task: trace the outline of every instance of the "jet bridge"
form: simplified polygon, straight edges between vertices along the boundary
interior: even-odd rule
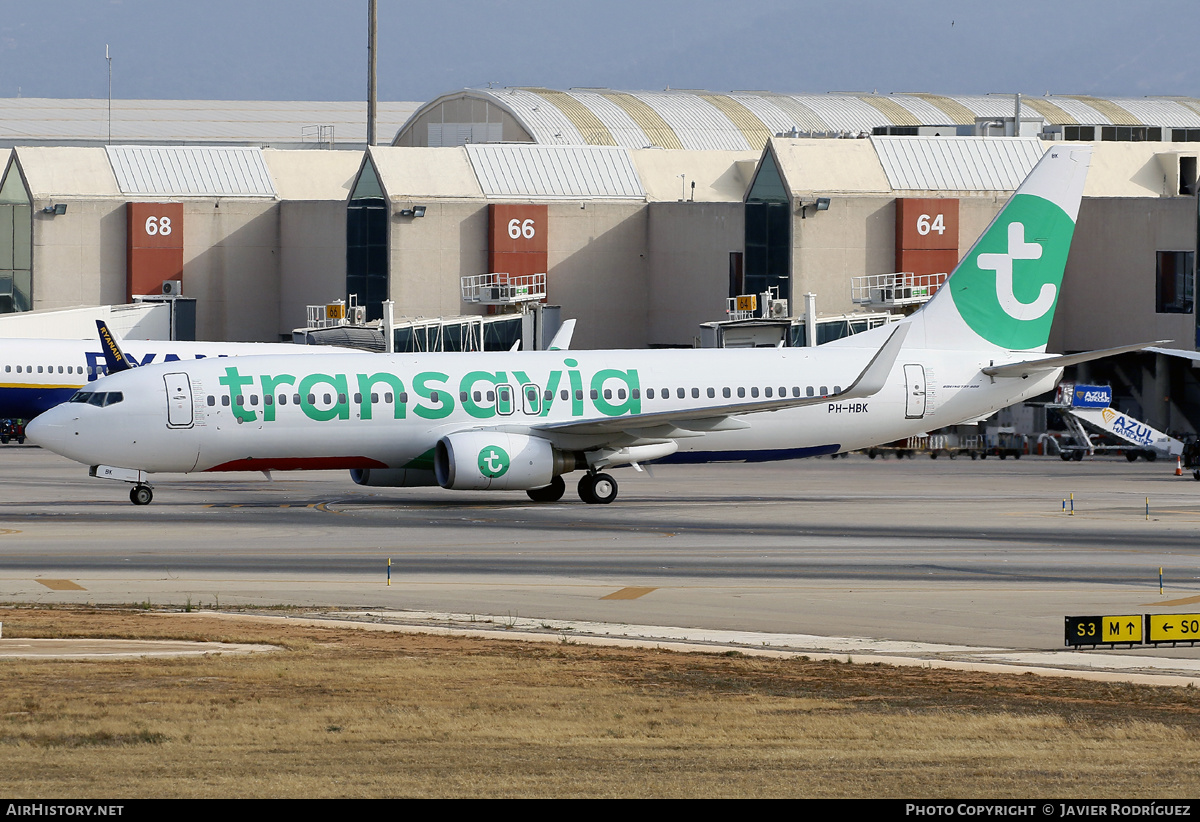
[[[1099,453],[1122,453],[1131,463],[1140,457],[1152,462],[1159,456],[1180,456],[1183,451],[1183,442],[1111,407],[1112,389],[1108,386],[1103,386],[1063,383],[1058,387],[1055,402],[1046,406],[1060,411],[1074,442],[1060,447],[1060,456],[1065,461],[1076,460]],[[1096,434],[1101,434],[1120,444],[1108,444],[1097,441]]]

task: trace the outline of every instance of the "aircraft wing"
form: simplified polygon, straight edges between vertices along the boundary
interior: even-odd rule
[[[1155,341],[1069,355],[1056,356],[988,367],[981,369],[984,374],[991,377],[1025,378],[1035,374],[1043,373],[1064,367],[1119,354],[1141,350],[1154,346],[1159,346],[1169,341]]]
[[[901,349],[909,328],[908,323],[900,323],[849,387],[836,393],[810,397],[765,399],[746,402],[728,402],[700,407],[642,414],[568,421],[531,426],[531,431],[549,434],[585,435],[606,435],[623,434],[639,439],[666,439],[700,435],[711,431],[734,430],[749,427],[749,423],[733,418],[737,415],[772,411],[870,397],[883,388]]]

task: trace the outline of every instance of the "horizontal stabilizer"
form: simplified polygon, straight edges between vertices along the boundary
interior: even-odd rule
[[[1170,341],[1154,341],[1068,355],[1058,356],[982,368],[984,374],[991,377],[1024,378],[1036,374],[1041,374],[1067,366],[1074,365],[1124,353],[1143,350],[1153,346],[1158,346]]]

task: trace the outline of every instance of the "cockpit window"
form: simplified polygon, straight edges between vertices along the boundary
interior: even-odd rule
[[[75,403],[84,403],[99,407],[113,405],[123,401],[123,392],[99,392],[77,391],[68,402]]]

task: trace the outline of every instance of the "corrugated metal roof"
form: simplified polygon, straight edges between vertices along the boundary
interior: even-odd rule
[[[790,133],[870,133],[875,127],[973,126],[978,118],[1011,118],[1015,99],[1011,94],[944,95],[924,92],[884,94],[865,93],[787,94],[746,91],[725,94],[690,90],[638,91],[630,92],[601,89],[550,90],[546,89],[470,89],[465,93],[492,101],[512,113],[539,144],[613,144],[629,148],[656,147],[699,150],[760,150],[771,135]],[[1106,125],[1111,123],[1167,127],[1195,127],[1200,113],[1200,98],[1112,98],[1066,95],[1051,97],[1022,97],[1022,117],[1042,117],[1050,125]],[[421,112],[441,104],[441,97],[422,107]]]
[[[1071,95],[1076,99],[1087,104],[1092,108],[1103,113],[1112,123],[1119,125],[1140,125],[1139,121],[1125,109],[1113,101],[1086,95]]]
[[[587,145],[586,141],[573,124],[552,102],[538,94],[533,90],[521,88],[498,90],[481,90],[481,92],[509,111],[521,121],[536,142],[545,145],[563,144],[576,145]]]
[[[819,119],[812,110],[794,98],[786,95],[764,93],[758,94],[744,93],[730,93],[730,97],[742,103],[765,123],[773,134],[787,133],[794,129],[798,131],[827,131],[828,125]]]
[[[792,95],[814,112],[826,125],[825,131],[856,133],[862,131],[870,132],[876,126],[893,125],[883,112],[853,95],[834,94],[818,95]]]
[[[143,196],[172,196],[275,197],[276,192],[260,148],[245,147],[203,147],[187,146],[165,147],[137,146],[108,146],[106,151],[121,193]]]
[[[640,147],[656,146],[671,149],[683,149],[682,143],[666,121],[651,107],[634,95],[621,92],[600,93],[602,98],[620,108],[641,131],[643,142]],[[623,143],[627,147],[635,147],[635,145]],[[635,143],[637,138],[634,134]]]
[[[1076,118],[1048,99],[1040,98],[1034,98],[1027,101],[1027,105],[1049,122],[1064,125],[1078,125]]]
[[[774,134],[773,130],[765,126],[762,120],[738,100],[726,95],[706,94],[698,95],[725,114],[744,136],[748,147],[766,143]]]
[[[861,95],[860,100],[878,109],[890,120],[892,124],[904,126],[919,126],[923,123],[893,97],[878,95]]]
[[[890,184],[894,190],[948,191],[1011,191],[1016,189],[1044,154],[1042,143],[1036,139],[997,138],[988,140],[954,137],[911,137],[875,137],[871,138]]]
[[[757,147],[749,144],[741,130],[721,111],[695,92],[669,91],[665,92],[637,92],[636,96],[656,111],[671,128],[685,149],[698,150],[744,150]]]
[[[1137,98],[1119,99],[1120,106],[1138,119],[1140,124],[1159,125],[1165,128],[1200,128],[1200,109],[1196,108],[1200,101],[1193,99]]]
[[[538,88],[527,89],[552,102],[570,121],[588,145],[617,146],[610,131],[591,108],[567,92]]]
[[[483,193],[488,198],[560,198],[645,199],[645,192],[627,149],[616,147],[582,146],[544,146],[524,144],[474,144],[465,147]]]

